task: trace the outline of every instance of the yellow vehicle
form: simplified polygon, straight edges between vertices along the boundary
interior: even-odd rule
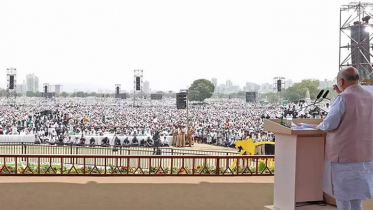
[[[274,152],[275,142],[263,142],[253,143],[253,141],[251,138],[247,140],[236,141],[236,147],[238,150],[241,146],[241,151],[239,155],[244,155],[242,154],[251,155],[274,155]],[[270,160],[268,160],[268,166],[270,167],[274,167],[274,160],[272,159]],[[233,162],[232,167],[234,167],[236,165],[237,159]],[[261,162],[265,162],[265,160],[258,160]],[[274,146],[269,146],[272,145]]]
[[[253,143],[253,139],[250,139],[246,140],[236,141],[236,147],[238,150],[240,146],[242,149],[240,155],[242,155],[246,152],[247,155],[274,155],[274,149],[272,154],[272,152],[265,151],[265,144],[266,145],[275,145],[275,142],[263,142]],[[264,146],[262,146],[263,144]]]

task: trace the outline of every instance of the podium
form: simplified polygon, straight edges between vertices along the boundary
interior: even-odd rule
[[[297,208],[297,203],[320,201],[324,201],[324,195],[322,187],[323,179],[324,153],[326,132],[314,129],[310,130],[294,130],[280,124],[280,120],[275,119],[264,120],[264,130],[274,132],[276,144],[275,149],[275,161],[274,192],[274,204],[271,206],[265,206],[264,209],[279,210],[316,209],[337,209],[336,207],[328,205],[327,206],[309,205]],[[323,119],[292,119],[295,124],[301,123],[314,124],[319,124]],[[288,122],[284,120],[285,124]]]

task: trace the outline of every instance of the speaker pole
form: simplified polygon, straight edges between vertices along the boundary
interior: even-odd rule
[[[135,101],[136,93],[139,93],[141,98],[143,86],[143,70],[134,70],[134,99],[133,106],[135,106]],[[137,81],[138,79],[136,78],[139,78],[139,81]],[[138,86],[139,88],[136,87]]]
[[[188,89],[186,90],[187,96],[186,97],[187,111],[187,129],[189,129],[189,109],[188,94]],[[189,146],[191,146],[190,144]]]

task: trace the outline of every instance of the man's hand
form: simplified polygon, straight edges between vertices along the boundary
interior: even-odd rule
[[[333,89],[339,94],[342,92],[338,87],[337,85],[333,85]]]

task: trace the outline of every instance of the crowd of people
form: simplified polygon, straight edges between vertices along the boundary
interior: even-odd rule
[[[262,141],[274,141],[274,134],[263,131],[263,119],[268,118],[278,118],[288,113],[306,116],[300,112],[296,112],[300,105],[292,104],[282,106],[270,104],[251,104],[239,99],[221,100],[211,101],[201,104],[190,103],[189,110],[176,110],[175,99],[165,99],[161,101],[140,100],[134,101],[128,100],[90,98],[57,98],[53,99],[35,98],[19,98],[12,101],[4,99],[0,102],[1,109],[0,116],[0,134],[15,135],[35,135],[40,142],[82,144],[85,140],[84,136],[104,136],[112,134],[119,136],[128,136],[123,142],[118,141],[125,146],[146,146],[155,145],[154,141],[159,141],[159,145],[169,145],[166,136],[173,136],[172,145],[178,147],[192,146],[194,140],[200,143],[213,144],[228,147],[234,147],[235,141],[251,137],[255,142]],[[111,140],[107,139],[104,143]]]

